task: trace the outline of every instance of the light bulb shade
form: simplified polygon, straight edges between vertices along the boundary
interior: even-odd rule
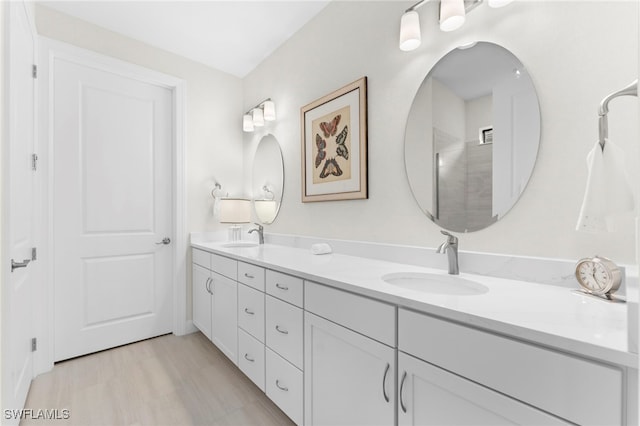
[[[268,100],[264,102],[263,107],[263,116],[265,121],[272,121],[276,120],[275,102]]]
[[[419,16],[416,10],[411,10],[404,13],[401,19],[400,34],[399,48],[404,51],[410,51],[415,49],[421,44],[421,36]]]
[[[253,132],[254,128],[253,119],[251,114],[245,114],[243,117],[243,131],[248,132]]]
[[[278,209],[278,202],[275,200],[269,200],[264,199],[260,200],[254,200],[254,206],[257,218],[262,223],[267,224],[271,224],[275,219]]]
[[[465,9],[464,0],[441,0],[440,5],[440,29],[446,32],[453,31],[461,27],[465,21]]]
[[[263,112],[261,108],[255,108],[253,111],[253,125],[257,127],[265,126],[264,125],[264,119]]]
[[[250,200],[237,198],[224,198],[219,200],[220,206],[220,214],[219,219],[220,223],[230,223],[234,224],[245,223],[249,223],[251,218],[251,205]]]
[[[488,6],[492,7],[493,8],[499,8],[507,5],[513,1],[514,0],[488,0]]]

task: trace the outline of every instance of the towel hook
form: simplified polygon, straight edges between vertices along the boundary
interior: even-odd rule
[[[622,96],[638,96],[638,79],[637,79],[626,87],[618,91],[612,93],[607,96],[601,101],[599,111],[599,143],[602,150],[604,150],[605,142],[608,137],[608,122],[609,102],[613,99]]]

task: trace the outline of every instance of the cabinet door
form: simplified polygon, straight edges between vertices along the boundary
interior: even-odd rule
[[[210,287],[212,290],[212,316],[211,339],[214,344],[231,360],[237,365],[237,349],[238,345],[237,336],[237,282],[233,280],[216,273],[212,273],[212,283]]]
[[[192,277],[193,313],[193,323],[207,338],[211,340],[211,295],[209,291],[210,280],[211,274],[209,270],[193,263]]]
[[[305,425],[393,425],[395,418],[395,350],[378,342],[307,312],[305,316],[305,368],[304,372],[305,392]]]
[[[435,425],[439,426],[452,425],[496,426],[501,425],[569,425],[562,420],[453,374],[399,351],[398,356],[399,387],[398,398],[398,426],[417,425]]]

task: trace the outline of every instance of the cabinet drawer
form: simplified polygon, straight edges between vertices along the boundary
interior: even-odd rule
[[[266,394],[278,407],[297,424],[301,425],[303,421],[303,373],[277,354],[266,347]]]
[[[264,343],[265,313],[265,294],[243,284],[238,284],[238,325],[247,332],[260,341]]]
[[[299,278],[288,275],[270,270],[266,270],[266,293],[299,307],[303,307],[303,280]]]
[[[400,308],[398,345],[400,350],[476,382],[575,423],[586,425],[622,424],[623,372],[619,369],[479,330]]]
[[[265,288],[265,272],[264,268],[250,264],[242,262],[238,262],[238,281],[254,288],[263,292],[264,292]]]
[[[311,282],[305,281],[304,306],[306,310],[351,329],[395,348],[396,337],[396,307],[391,305]]]
[[[303,363],[303,310],[267,295],[266,298],[266,345],[293,364],[302,370]]]
[[[226,257],[214,254],[210,254],[211,270],[217,273],[225,276],[234,280],[237,280],[237,261]]]
[[[193,248],[192,251],[192,262],[208,269],[211,269],[211,254],[205,251]]]
[[[265,349],[264,344],[260,342],[250,335],[241,329],[238,329],[238,348],[239,350],[238,365],[241,371],[248,377],[264,392],[265,390]]]

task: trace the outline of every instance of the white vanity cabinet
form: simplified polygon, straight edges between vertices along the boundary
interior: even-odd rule
[[[265,284],[266,295],[265,304],[266,376],[266,394],[272,400],[297,424],[303,424],[303,331],[304,333],[302,302],[303,281],[299,278],[267,270]]]
[[[566,425],[570,424],[520,402],[453,374],[399,351],[398,356],[399,387],[398,396],[398,426],[422,425],[426,426],[457,425],[489,425],[493,426],[510,425]]]
[[[460,417],[466,409],[477,414],[479,419],[486,419],[487,424],[554,424],[613,425],[625,424],[623,400],[624,374],[621,368],[589,360],[420,313],[401,308],[398,313],[399,389],[399,421],[400,425],[423,424],[464,424],[466,417]]]
[[[393,425],[395,421],[396,370],[395,365],[395,307],[387,304],[313,283],[305,282],[305,425]],[[380,322],[387,325],[380,330],[375,326]],[[383,338],[384,343],[371,337]]]
[[[237,261],[197,249],[193,249],[192,255],[193,259],[192,279],[193,287],[193,323],[199,329],[231,360],[236,364],[238,363],[237,350],[238,346],[237,321],[237,284],[236,280],[237,270]]]

